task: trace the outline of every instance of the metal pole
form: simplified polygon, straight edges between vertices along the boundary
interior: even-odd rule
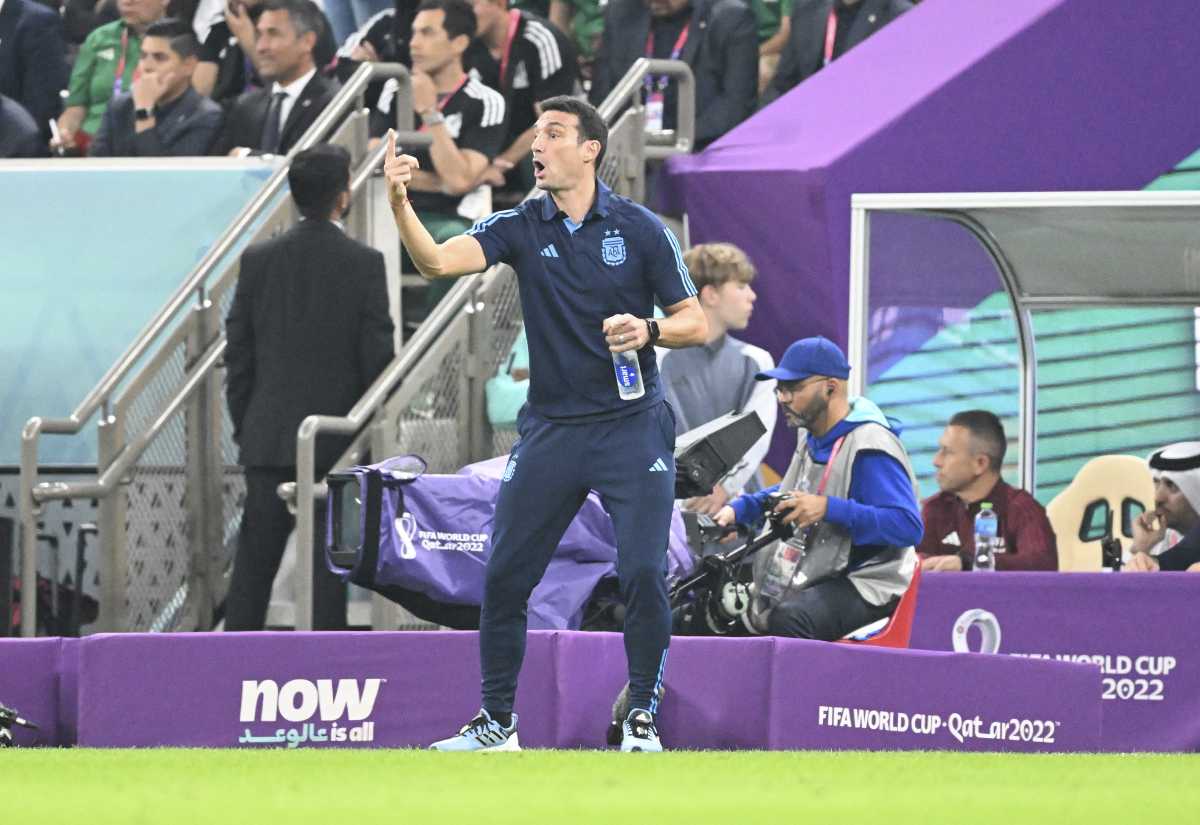
[[[467,353],[465,364],[466,382],[465,409],[460,409],[458,416],[466,422],[467,464],[490,457],[489,445],[485,443],[487,425],[485,387],[486,381],[490,378],[488,353],[491,345],[491,320],[487,305],[478,299],[478,294],[467,304],[468,318]]]
[[[0,637],[10,636],[11,630],[13,552],[14,548],[13,534],[15,526],[13,521],[7,518],[0,517]]]
[[[304,420],[297,433],[296,496],[296,561],[293,588],[295,627],[297,631],[309,631],[313,628],[314,512],[315,456],[316,438],[315,428],[310,426],[311,417]]]
[[[849,395],[854,396],[863,395],[866,389],[868,364],[869,292],[869,217],[865,209],[852,206],[851,215],[848,330],[847,353],[851,369],[848,383]]]
[[[100,586],[101,600],[98,627],[105,632],[120,632],[128,629],[127,585],[128,581],[128,558],[125,537],[126,494],[119,483],[100,497],[98,517],[100,545]],[[115,462],[124,445],[123,421],[113,416],[109,400],[105,399],[102,404],[98,427],[98,464],[101,472]]]
[[[966,228],[977,238],[996,266],[1010,304],[1017,330],[1018,352],[1020,376],[1019,394],[1021,457],[1020,469],[1021,487],[1032,494],[1036,493],[1037,378],[1035,344],[1031,312],[1019,290],[1019,284],[1014,267],[997,240],[984,225],[968,213],[951,210],[922,210],[922,213],[944,218],[958,223]]]
[[[192,394],[185,407],[186,435],[185,475],[188,516],[189,561],[187,606],[183,628],[205,630],[212,626],[214,599],[213,559],[222,512],[217,455],[220,419],[214,420],[214,401],[219,401],[219,389],[214,372],[210,372]],[[189,369],[194,369],[218,331],[217,308],[200,294],[190,320],[191,328],[187,339],[185,357]]]
[[[37,443],[42,421],[40,418],[32,418],[26,424],[22,431],[21,465],[19,497],[22,605],[20,634],[24,637],[36,637],[37,609],[36,593],[37,559],[37,517],[41,510],[33,495],[33,489],[37,482]]]

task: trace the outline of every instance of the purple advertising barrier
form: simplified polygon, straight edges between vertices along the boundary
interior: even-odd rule
[[[1100,747],[1101,707],[1095,693],[1099,677],[1096,666],[1065,663],[866,647],[777,638],[773,662],[769,748],[864,749],[1047,752],[1095,751]]]
[[[209,747],[419,747],[449,735],[476,711],[479,699],[478,636],[472,632],[412,632],[408,633],[324,633],[138,634],[92,636],[80,644],[78,745],[98,747],[200,746]],[[679,748],[852,748],[1064,751],[1095,749],[1099,740],[1100,708],[1096,666],[1032,660],[881,650],[790,640],[677,638],[670,651],[660,727],[669,746]],[[531,747],[600,747],[613,699],[626,678],[622,637],[614,634],[544,631],[531,633],[516,703],[523,745]]]
[[[910,646],[932,650],[984,650],[1045,660],[1089,662],[1102,668],[1098,690],[1103,702],[1102,749],[1112,751],[1194,751],[1200,749],[1200,631],[1193,619],[1200,596],[1200,577],[1182,574],[1030,573],[1006,572],[992,575],[944,574],[925,576],[922,581]]]
[[[20,746],[45,745],[60,746],[73,744],[73,719],[64,719],[64,712],[69,715],[74,704],[70,697],[73,675],[70,658],[64,651],[74,651],[77,640],[52,638],[48,639],[0,639],[0,703],[18,711],[22,717],[38,725],[37,731],[18,727],[13,730],[14,744]],[[67,671],[66,687],[60,673],[65,667]]]
[[[478,634],[471,632],[415,632],[411,633],[300,633],[134,634],[93,636],[83,642],[80,660],[78,744],[93,747],[185,746],[190,747],[421,747],[455,732],[479,707]],[[517,702],[519,707],[545,708],[552,704],[553,635],[531,634]],[[521,722],[521,737],[532,746],[553,745],[553,717],[534,715]]]
[[[666,692],[657,722],[662,736],[671,748],[737,749],[765,747],[768,740],[768,716],[772,639],[678,637],[671,639],[665,675]],[[561,747],[594,747],[602,743],[614,698],[626,680],[626,662],[621,635],[604,633],[559,633],[558,656],[560,693],[558,742]]]
[[[1047,752],[1093,751],[1099,748],[1101,711],[1096,691],[1099,675],[1094,665],[893,650],[787,639],[673,637],[665,676],[666,692],[658,720],[659,731],[670,748],[741,749],[895,749]],[[594,747],[601,739],[613,698],[625,680],[625,661],[620,635],[564,633],[558,635],[558,743],[560,747]]]

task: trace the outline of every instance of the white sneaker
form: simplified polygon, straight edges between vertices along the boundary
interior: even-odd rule
[[[621,752],[659,752],[663,750],[655,725],[653,716],[647,711],[642,709],[634,709],[629,714],[622,726],[623,735],[621,745]]]
[[[446,751],[521,751],[517,734],[517,714],[513,713],[510,725],[506,728],[492,718],[485,709],[481,709],[478,715],[464,726],[457,736],[435,742],[429,748],[433,750]]]

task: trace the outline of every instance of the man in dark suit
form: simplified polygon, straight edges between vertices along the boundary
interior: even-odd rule
[[[639,57],[680,59],[690,66],[695,76],[696,148],[702,148],[730,130],[753,112],[757,90],[758,43],[756,21],[751,9],[741,0],[611,0],[606,11],[604,29],[595,64],[589,99],[598,106]],[[647,103],[647,128],[675,129],[675,83],[663,78],[648,78],[648,98],[661,100],[661,104]],[[661,105],[661,124],[654,123],[654,106]]]
[[[174,18],[167,18],[149,25],[142,42],[139,63],[139,77],[134,81],[130,92],[114,98],[106,109],[100,127],[90,145],[89,154],[93,156],[136,156],[145,157],[206,155],[220,128],[222,116],[220,107],[194,90],[191,84],[197,61],[198,43],[190,23]]]
[[[48,122],[60,113],[62,107],[59,92],[66,87],[69,73],[61,17],[45,6],[32,0],[0,0],[0,93],[20,103],[34,119],[47,140],[50,136]]]
[[[394,353],[383,254],[346,237],[338,220],[349,208],[349,154],[342,148],[323,144],[297,154],[288,173],[291,193],[304,220],[282,236],[249,247],[243,254],[235,298],[226,321],[227,399],[246,479],[246,502],[226,611],[226,630],[263,629],[272,587],[293,521],[276,492],[278,484],[295,479],[297,429],[305,417],[316,414],[340,416],[347,413],[390,361]],[[321,552],[314,554],[314,629],[336,629],[345,626],[346,586],[326,569]],[[317,441],[316,468],[319,476],[326,473],[348,445],[345,439],[323,438]],[[319,508],[317,522],[318,547],[323,546],[324,519]]]
[[[762,105],[770,103],[896,18],[914,6],[909,0],[796,0],[791,17],[790,36],[784,47],[776,74],[762,96]]]
[[[336,93],[337,83],[318,75],[313,53],[319,34],[326,24],[320,9],[310,0],[267,0],[256,26],[258,34],[255,47],[259,71],[265,79],[272,81],[270,86],[242,95],[228,114],[224,130],[213,153],[244,156],[254,153],[286,154],[317,118]]]

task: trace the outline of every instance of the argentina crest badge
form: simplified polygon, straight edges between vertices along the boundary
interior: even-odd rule
[[[626,261],[627,253],[624,238],[619,235],[619,230],[605,230],[605,237],[602,242],[602,256],[605,263],[610,266],[619,266]]]

